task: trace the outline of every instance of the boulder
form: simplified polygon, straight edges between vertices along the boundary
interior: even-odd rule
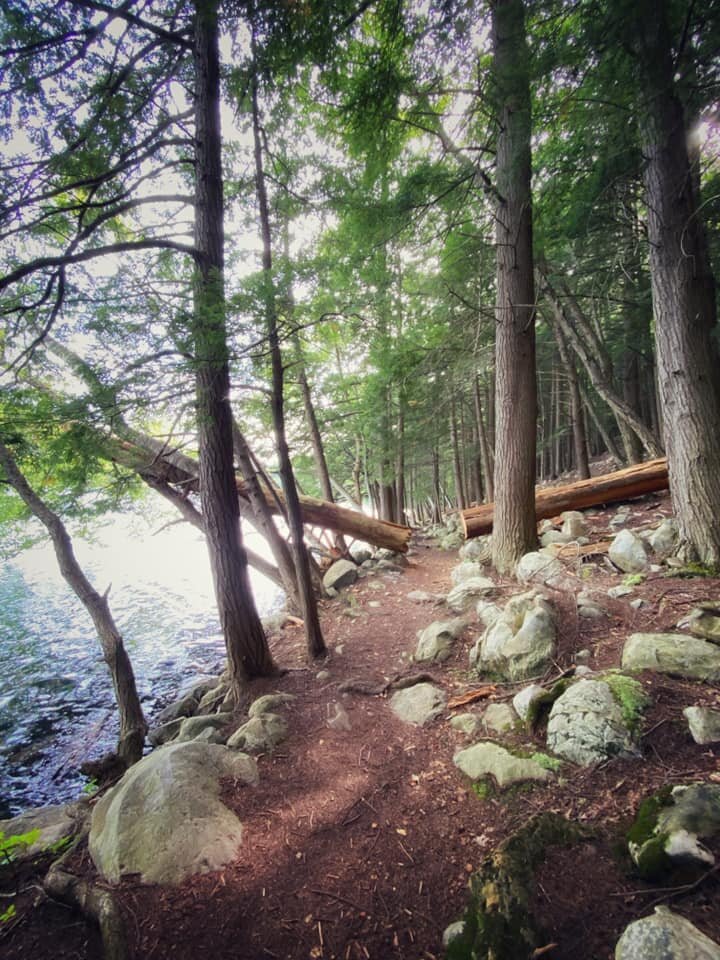
[[[297,698],[291,694],[278,692],[278,693],[264,695],[253,701],[248,711],[248,717],[253,718],[265,713],[270,713],[292,702]]]
[[[476,664],[477,672],[490,672],[510,681],[519,680],[542,673],[550,664],[555,651],[556,628],[551,606],[543,596],[532,591],[512,598],[507,603],[502,614],[492,627],[487,629],[482,639]]]
[[[371,560],[373,556],[372,551],[369,547],[355,542],[350,548],[350,553],[355,564],[359,566],[363,564],[366,561]]]
[[[65,840],[73,837],[79,830],[82,820],[87,816],[88,810],[87,800],[61,805],[56,805],[30,809],[12,818],[0,820],[0,833],[7,843],[13,837],[22,837],[39,830],[39,837],[14,843],[6,855],[14,862],[18,863],[35,857]]]
[[[570,542],[570,538],[560,531],[553,529],[549,529],[540,535],[540,543],[541,547],[549,547],[555,544],[565,544]]]
[[[720,711],[700,706],[691,706],[684,709],[683,713],[687,720],[692,737],[695,742],[702,745],[720,742]]]
[[[472,539],[464,543],[459,551],[459,556],[461,560],[471,560],[482,564],[490,562],[491,558],[491,543],[489,535]]]
[[[417,683],[410,687],[397,691],[390,700],[391,709],[400,720],[409,724],[422,726],[439,716],[444,711],[447,701],[446,695],[442,689],[430,683]]]
[[[218,730],[232,721],[233,717],[232,713],[219,713],[209,715],[190,717],[183,720],[181,724],[175,739],[179,742],[183,742],[192,740],[207,729]]]
[[[325,573],[323,579],[323,584],[326,589],[332,589],[339,590],[356,582],[358,576],[356,564],[346,559],[339,559],[333,563]]]
[[[545,688],[539,684],[534,683],[522,689],[513,697],[512,704],[515,711],[522,721],[526,721],[530,712],[533,703],[539,698],[544,696],[547,692]]]
[[[218,686],[221,678],[215,677],[211,677],[199,676],[184,685],[179,694],[180,701],[187,696],[192,697],[198,701],[210,690]]]
[[[417,633],[418,642],[414,658],[417,662],[438,661],[444,661],[451,655],[453,641],[462,633],[466,622],[460,617],[449,621],[436,621]]]
[[[641,876],[647,880],[659,880],[675,866],[690,863],[704,869],[715,864],[715,856],[699,841],[713,838],[720,833],[720,784],[694,783],[667,788],[642,803],[635,821],[628,834],[629,852]]]
[[[450,575],[453,585],[457,585],[469,579],[482,576],[483,572],[483,568],[480,563],[470,560],[465,560],[453,568]]]
[[[489,776],[493,778],[500,789],[525,781],[547,781],[551,776],[551,772],[532,759],[519,757],[492,741],[482,741],[456,753],[453,758],[454,764],[473,781],[483,780]]]
[[[631,586],[624,584],[620,584],[607,590],[607,596],[613,599],[618,599],[633,593],[633,589]]]
[[[476,606],[476,611],[478,618],[483,625],[487,628],[491,627],[495,624],[502,614],[502,608],[493,602],[482,599],[480,599]]]
[[[219,780],[225,776],[252,786],[258,782],[257,766],[252,758],[218,745],[187,742],[161,747],[131,767],[119,782],[98,801],[93,811],[89,840],[89,850],[94,863],[106,880],[117,883],[124,874],[139,874],[142,883],[179,884],[188,876],[217,869],[235,858],[242,838],[242,826],[238,817],[221,802]]]
[[[515,571],[517,579],[523,583],[547,584],[551,585],[563,581],[565,572],[561,563],[551,556],[542,552],[531,552],[524,555],[518,563]]]
[[[720,946],[703,934],[688,920],[671,912],[666,906],[657,906],[654,914],[632,922],[624,931],[615,947],[615,960],[720,960]]]
[[[450,721],[450,726],[454,729],[468,736],[473,736],[478,733],[481,725],[480,718],[475,714],[467,712],[452,717]]]
[[[653,531],[647,536],[647,542],[654,554],[658,557],[662,559],[672,555],[677,548],[679,537],[678,528],[676,522],[671,519],[666,519]]]
[[[220,681],[207,691],[200,699],[196,714],[203,715],[214,713],[223,702],[230,689],[230,683],[227,681]]]
[[[548,748],[555,754],[580,765],[587,766],[615,757],[636,758],[640,755],[631,730],[624,719],[622,709],[606,681],[595,679],[581,679],[568,688],[553,704],[548,721],[547,736]]]
[[[227,746],[233,749],[242,749],[252,754],[269,753],[287,737],[288,725],[284,717],[274,713],[264,712],[253,717],[239,727],[227,740]]]
[[[177,719],[192,716],[199,706],[199,701],[193,694],[188,694],[173,702],[161,710],[157,717],[158,726]]]
[[[578,616],[585,619],[600,619],[608,615],[607,610],[603,607],[588,593],[580,592],[576,599]]]
[[[695,636],[705,639],[716,644],[720,644],[720,602],[715,602],[702,603],[691,612],[688,625],[691,633]]]
[[[503,733],[512,729],[519,717],[508,703],[492,703],[487,706],[482,716],[482,722],[486,730],[498,733]]]
[[[646,669],[669,675],[714,682],[720,679],[720,647],[705,640],[681,634],[636,633],[631,635],[624,645],[622,657],[622,667],[626,670],[642,670]]]
[[[446,598],[447,605],[456,612],[463,612],[476,598],[486,597],[496,591],[496,584],[487,577],[476,576],[463,581],[452,588]]]
[[[178,734],[183,723],[186,718],[182,717],[160,725],[149,730],[147,737],[150,744],[156,747],[160,746],[173,740]]]
[[[589,527],[585,517],[580,511],[565,511],[560,516],[563,521],[562,530],[562,534],[569,540],[578,540],[576,539],[587,537],[589,533]]]
[[[613,564],[625,573],[635,573],[644,571],[648,564],[646,549],[642,540],[629,530],[624,529],[617,534],[609,548],[608,555]]]

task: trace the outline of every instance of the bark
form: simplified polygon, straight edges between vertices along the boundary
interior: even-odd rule
[[[110,611],[107,595],[100,595],[90,583],[75,557],[71,539],[60,517],[54,513],[32,488],[18,467],[9,449],[0,441],[0,460],[8,480],[29,509],[45,526],[51,538],[62,576],[86,608],[94,623],[104,657],[110,671],[120,718],[120,730],[117,754],[128,767],[141,758],[147,726],[138,695],[133,670],[121,636]]]
[[[580,479],[586,479],[590,477],[590,473],[587,450],[587,441],[584,414],[577,371],[571,357],[565,337],[558,326],[553,326],[553,330],[556,341],[561,362],[567,379],[570,396],[570,410],[574,457],[574,465]]]
[[[535,296],[534,292],[531,187],[531,116],[528,60],[522,0],[495,0],[492,6],[492,22],[494,69],[500,113],[497,147],[497,188],[499,196],[496,212],[497,276],[496,335],[496,423],[494,484],[497,515],[492,543],[493,563],[498,572],[510,572],[524,553],[532,549],[537,541],[533,504],[536,463],[536,435],[537,401],[535,361]]]
[[[686,554],[712,566],[720,563],[720,363],[713,337],[717,321],[715,285],[709,261],[707,243],[687,147],[683,109],[674,87],[674,73],[665,2],[652,3],[641,2],[637,37],[643,105],[639,115],[645,163],[644,174],[659,390],[667,445],[672,500]]]
[[[623,458],[619,448],[611,435],[603,423],[600,414],[597,412],[588,392],[581,385],[580,390],[583,403],[602,440],[605,450],[611,455],[618,465],[623,464]]]
[[[195,92],[195,226],[196,266],[194,276],[192,334],[194,343],[197,417],[199,448],[199,488],[216,599],[228,660],[229,676],[234,697],[239,700],[244,682],[254,677],[271,675],[276,672],[249,585],[246,554],[243,548],[233,462],[232,419],[229,398],[230,388],[225,316],[223,201],[221,158],[219,57],[216,0],[196,0],[194,50]]]
[[[308,654],[312,659],[324,656],[327,652],[320,624],[308,553],[305,545],[302,513],[287,442],[284,409],[284,367],[280,348],[275,288],[272,273],[272,244],[269,209],[263,165],[263,156],[258,101],[258,79],[256,71],[253,75],[251,88],[256,191],[259,210],[263,250],[262,261],[265,309],[272,373],[272,398],[271,403],[278,465],[287,511],[287,521],[291,539],[298,594],[304,626]]]
[[[590,506],[621,501],[668,488],[668,474],[667,461],[662,458],[604,475],[562,486],[536,489],[534,503],[534,522],[547,517],[554,517],[566,510],[580,510]],[[463,511],[461,516],[466,538],[472,538],[490,532],[493,528],[494,504],[490,503]]]
[[[457,509],[464,509],[467,504],[465,493],[459,446],[458,433],[455,411],[454,401],[451,405],[451,409],[449,425],[451,446],[453,462],[453,469],[455,488],[455,496]]]

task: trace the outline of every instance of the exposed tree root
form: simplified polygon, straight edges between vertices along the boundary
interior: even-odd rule
[[[340,684],[338,688],[340,693],[348,692],[371,696],[381,696],[386,694],[391,690],[400,690],[424,682],[435,682],[435,678],[430,673],[418,673],[404,676],[398,674],[386,683],[379,685],[375,685],[363,680],[347,680]]]

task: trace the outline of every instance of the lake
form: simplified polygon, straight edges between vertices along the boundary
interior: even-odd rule
[[[0,819],[29,807],[75,799],[85,783],[77,768],[85,760],[115,749],[118,725],[111,681],[90,617],[60,576],[52,547],[48,542],[26,550],[0,566]],[[77,557],[94,586],[102,593],[111,584],[109,603],[132,661],[143,706],[149,721],[184,683],[200,675],[222,671],[225,651],[219,628],[205,543],[198,531],[186,525],[167,525],[176,515],[155,514],[151,523],[140,513],[110,517],[89,541],[72,536]],[[276,586],[251,570],[251,580],[260,614],[268,613],[283,599]],[[253,534],[246,541],[257,552],[267,556],[266,544]]]

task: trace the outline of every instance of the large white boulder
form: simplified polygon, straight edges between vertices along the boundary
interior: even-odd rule
[[[223,804],[220,798],[220,778],[227,777],[251,786],[258,782],[257,765],[252,758],[219,745],[190,741],[161,747],[130,768],[116,786],[99,800],[93,811],[89,841],[90,855],[104,879],[117,883],[124,874],[139,874],[143,883],[179,884],[188,876],[217,869],[235,858],[242,839],[242,825],[236,814]]]

